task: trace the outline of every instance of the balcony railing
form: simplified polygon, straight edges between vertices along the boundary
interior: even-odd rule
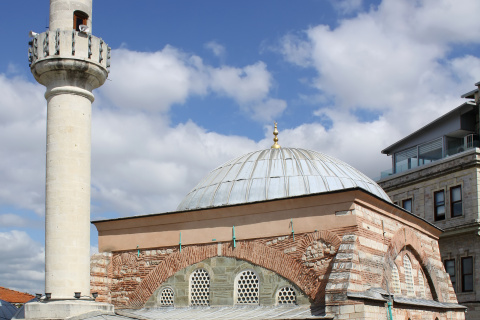
[[[405,160],[396,164],[395,170],[392,168],[382,171],[381,172],[380,180],[394,174],[404,172],[415,168],[420,167],[433,162],[458,154],[471,149],[480,147],[480,140],[478,135],[474,134],[470,134],[460,139],[460,143],[453,143],[449,144],[447,139],[447,147],[446,152],[442,152],[442,156],[435,158],[422,158],[421,153],[417,150],[419,150],[418,146],[411,148],[412,150],[416,148],[415,154],[410,154],[406,159],[408,158],[408,161]],[[402,153],[406,153],[406,151],[402,151]]]
[[[58,30],[54,31],[47,31],[43,33],[37,34],[29,41],[29,61],[31,66],[37,62],[46,59],[65,58],[82,60],[97,64],[109,70],[110,64],[110,47],[101,39],[90,34],[72,30]]]

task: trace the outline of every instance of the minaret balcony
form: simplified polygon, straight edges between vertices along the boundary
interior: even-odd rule
[[[111,48],[100,38],[93,36],[92,34],[73,30],[60,30],[52,31],[50,30],[36,35],[29,41],[29,61],[31,69],[38,62],[50,59],[70,59],[79,60],[95,64],[99,67],[109,71],[110,63],[110,54]]]

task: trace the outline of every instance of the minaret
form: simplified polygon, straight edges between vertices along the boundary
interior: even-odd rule
[[[50,0],[50,22],[48,31],[38,34],[32,32],[29,51],[29,60],[32,73],[37,81],[46,86],[47,114],[46,178],[45,271],[45,305],[58,301],[71,301],[76,305],[83,300],[84,304],[95,304],[90,302],[90,189],[91,163],[91,109],[94,98],[92,90],[101,86],[105,81],[108,75],[110,49],[103,40],[92,35],[92,0]],[[42,318],[41,314],[36,314],[32,311],[27,317]],[[56,318],[61,318],[74,315],[79,311],[74,311]]]

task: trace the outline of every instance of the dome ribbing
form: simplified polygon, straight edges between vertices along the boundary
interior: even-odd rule
[[[335,158],[318,152],[296,148],[282,148],[278,149],[267,149],[249,153],[227,162],[212,171],[185,197],[176,210],[187,210],[245,203],[319,193],[358,187],[363,189],[391,203],[391,201],[387,194],[372,180],[362,173],[346,163]]]

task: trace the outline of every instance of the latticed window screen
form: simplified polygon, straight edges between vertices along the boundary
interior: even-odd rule
[[[422,270],[419,270],[418,275],[419,288],[419,292],[421,297],[425,297],[425,283],[424,274]]]
[[[392,287],[394,294],[401,294],[400,281],[398,269],[395,264],[393,264],[392,271]]]
[[[158,298],[159,305],[162,306],[174,306],[174,291],[171,289],[173,288],[166,288],[162,290]]]
[[[239,304],[259,304],[259,281],[257,275],[253,271],[249,270],[245,270],[238,275],[236,279],[235,288],[237,296],[236,303]]]
[[[412,269],[412,265],[410,260],[407,255],[404,255],[403,261],[404,265],[405,275],[405,282],[407,291],[407,295],[415,295],[414,285]]]
[[[293,288],[289,287],[284,287],[277,291],[277,303],[280,304],[296,304],[296,294]]]
[[[197,269],[191,274],[190,281],[190,305],[195,306],[209,306],[209,295],[210,279],[209,274],[206,270],[202,269]]]

